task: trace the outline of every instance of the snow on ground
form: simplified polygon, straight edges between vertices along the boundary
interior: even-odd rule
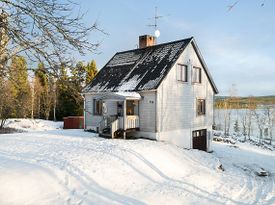
[[[75,205],[106,204],[121,204],[125,205],[144,204],[249,204],[275,204],[275,152],[266,150],[240,143],[235,144],[234,146],[217,142],[213,145],[215,152],[209,153],[196,150],[188,150],[166,143],[140,139],[136,140],[117,140],[99,138],[94,134],[80,130],[59,130],[35,131],[0,135],[0,204],[38,204],[42,205],[59,204]],[[259,168],[263,168],[271,174],[266,177],[259,177],[255,173]],[[225,171],[217,169],[221,162]]]
[[[21,131],[38,131],[49,130],[53,130],[63,128],[63,121],[57,122],[39,119],[8,119],[6,123],[5,122],[5,127],[7,127],[15,129]]]

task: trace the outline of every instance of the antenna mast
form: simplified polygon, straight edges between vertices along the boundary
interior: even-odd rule
[[[155,36],[158,38],[160,35],[160,31],[158,30],[158,26],[157,22],[158,24],[158,19],[162,18],[163,16],[158,15],[158,10],[156,6],[155,9],[155,14],[153,18],[154,20],[154,24],[150,24],[146,26],[153,27],[154,27],[155,32]]]

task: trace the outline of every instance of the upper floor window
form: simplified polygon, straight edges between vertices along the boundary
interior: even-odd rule
[[[181,64],[177,64],[177,80],[179,81],[186,82],[188,81],[187,74],[188,70],[187,72],[187,65]]]
[[[197,99],[197,115],[205,115],[206,111],[205,106],[206,108],[205,103],[205,99]]]
[[[197,67],[193,67],[192,80],[192,82],[197,83],[201,83],[201,68]]]
[[[103,101],[94,99],[93,102],[93,111],[94,115],[102,115],[102,102]]]

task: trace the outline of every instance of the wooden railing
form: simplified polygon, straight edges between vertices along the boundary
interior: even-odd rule
[[[126,117],[126,129],[137,128],[139,128],[139,116],[137,115],[130,115]]]
[[[115,130],[116,132],[119,128],[119,119],[114,120],[111,124],[111,137],[114,138],[114,136]]]
[[[115,121],[117,118],[116,116],[107,116],[103,117],[99,124],[99,131],[101,131],[105,128],[107,127],[111,127],[111,123]]]
[[[109,127],[111,128],[111,133],[110,133],[112,138],[114,138],[114,132],[118,130],[119,129],[124,129],[123,122],[124,124],[124,119],[125,118],[121,117],[116,118],[112,116],[108,116],[101,120],[103,121],[100,122],[99,129],[100,133],[104,128]],[[125,130],[135,128],[139,128],[139,116],[137,115],[129,115],[125,117],[127,118],[126,119]]]

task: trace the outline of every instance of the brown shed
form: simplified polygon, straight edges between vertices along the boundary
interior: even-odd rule
[[[70,116],[62,118],[64,119],[64,124],[63,129],[84,129],[84,117],[82,116]]]

